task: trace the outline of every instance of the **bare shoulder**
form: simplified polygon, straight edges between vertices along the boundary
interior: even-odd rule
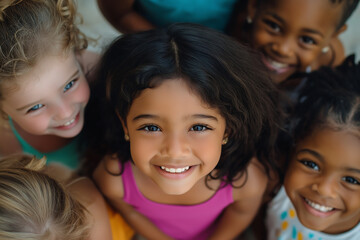
[[[11,129],[9,125],[10,124],[5,123],[5,120],[0,120],[0,156],[5,156],[11,154],[17,153],[21,153],[22,149],[19,143]]]
[[[112,236],[110,222],[107,208],[106,203],[103,197],[93,182],[89,178],[83,177],[79,177],[71,181],[67,186],[67,188],[72,196],[77,200],[87,209],[89,222],[91,224],[90,233],[91,239],[98,239],[111,240]]]
[[[120,165],[119,161],[116,157],[112,156],[105,156],[94,171],[93,176],[95,183],[99,188],[102,193],[109,199],[116,199],[123,198],[124,193],[122,181]]]
[[[264,194],[269,180],[264,168],[257,158],[253,157],[246,170],[246,173],[242,175],[239,179],[234,182],[234,186],[242,186],[240,187],[234,187],[233,194],[235,200],[239,200],[247,198],[262,198]]]

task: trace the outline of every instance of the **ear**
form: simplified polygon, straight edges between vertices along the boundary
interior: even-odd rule
[[[332,37],[335,38],[337,37],[342,33],[347,30],[347,24],[345,24],[341,27],[339,28],[341,29],[339,29],[334,33]]]
[[[259,0],[248,0],[247,9],[247,16],[245,17],[249,17],[253,20],[255,17],[256,12],[257,8],[257,1]]]
[[[123,120],[118,111],[119,110],[115,110],[116,114],[120,121],[122,125],[124,132],[125,135],[128,135],[128,131],[125,120]]]

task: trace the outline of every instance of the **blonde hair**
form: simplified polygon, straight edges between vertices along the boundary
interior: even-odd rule
[[[35,240],[56,239],[79,240],[84,240],[89,238],[89,228],[86,218],[86,210],[78,201],[74,200],[64,188],[56,181],[41,171],[45,163],[44,159],[35,159],[28,156],[19,155],[16,156],[0,159],[0,239],[5,240]]]
[[[5,81],[8,82],[25,73],[30,69],[35,66],[39,59],[47,54],[60,53],[69,53],[71,50],[76,52],[87,48],[87,41],[85,37],[76,26],[76,7],[73,0],[0,0],[0,37],[1,41],[0,50],[0,100],[4,99],[1,87]]]

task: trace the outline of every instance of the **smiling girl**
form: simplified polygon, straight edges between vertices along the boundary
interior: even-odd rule
[[[2,41],[0,51],[0,106],[0,110],[4,119],[1,126],[0,143],[0,155],[5,155],[17,152],[24,152],[32,154],[39,158],[46,156],[48,162],[60,162],[72,168],[76,168],[79,161],[79,151],[76,138],[82,130],[84,119],[84,110],[89,98],[89,89],[84,71],[86,61],[91,61],[89,52],[82,51],[88,46],[86,41],[75,25],[75,8],[72,0],[61,0],[23,1],[3,1],[0,5],[0,34]]]
[[[260,205],[268,180],[268,173],[276,164],[272,151],[281,120],[281,115],[278,106],[278,93],[272,82],[263,71],[263,66],[255,53],[228,37],[213,30],[190,24],[175,24],[166,28],[122,36],[113,43],[103,56],[94,90],[93,98],[86,118],[95,120],[86,122],[85,131],[89,140],[88,161],[84,164],[109,202],[120,212],[133,228],[147,239],[233,239],[251,223]],[[140,220],[134,212],[139,212],[150,221]],[[134,211],[123,211],[128,204],[134,207]]]
[[[285,0],[250,0],[246,1],[239,1],[245,6],[239,6],[238,9],[246,9],[246,13],[238,14],[237,25],[235,25],[234,34],[241,42],[246,42],[253,48],[259,50],[262,54],[262,60],[271,74],[273,81],[278,84],[286,86],[290,88],[298,85],[302,78],[300,74],[307,73],[317,69],[322,66],[338,66],[344,59],[344,49],[338,37],[342,32],[346,30],[346,21],[355,9],[359,1],[357,0]]]
[[[300,94],[300,100],[295,113],[292,135],[293,139],[291,151],[289,155],[289,165],[285,176],[284,185],[278,194],[269,205],[267,212],[268,239],[272,240],[279,239],[299,239],[354,240],[360,238],[360,124],[360,64],[355,64],[350,57],[344,64],[335,70],[325,68],[310,75],[309,80]]]

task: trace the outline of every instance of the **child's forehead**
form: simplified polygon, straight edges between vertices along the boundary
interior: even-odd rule
[[[288,8],[292,7],[300,9],[304,8],[308,9],[319,8],[338,9],[342,11],[346,0],[344,1],[321,0],[320,0],[258,0],[257,3],[257,7],[264,8],[274,8],[272,9]],[[321,9],[324,11],[327,9]]]
[[[291,17],[291,19],[285,19],[288,20],[297,21],[303,22],[306,18],[309,22],[320,23],[325,26],[327,25],[336,28],[342,17],[344,9],[344,4],[346,1],[317,0],[258,0],[258,8],[264,13],[279,15],[281,18],[285,13],[287,16],[287,18]],[[332,24],[323,24],[329,22]]]

